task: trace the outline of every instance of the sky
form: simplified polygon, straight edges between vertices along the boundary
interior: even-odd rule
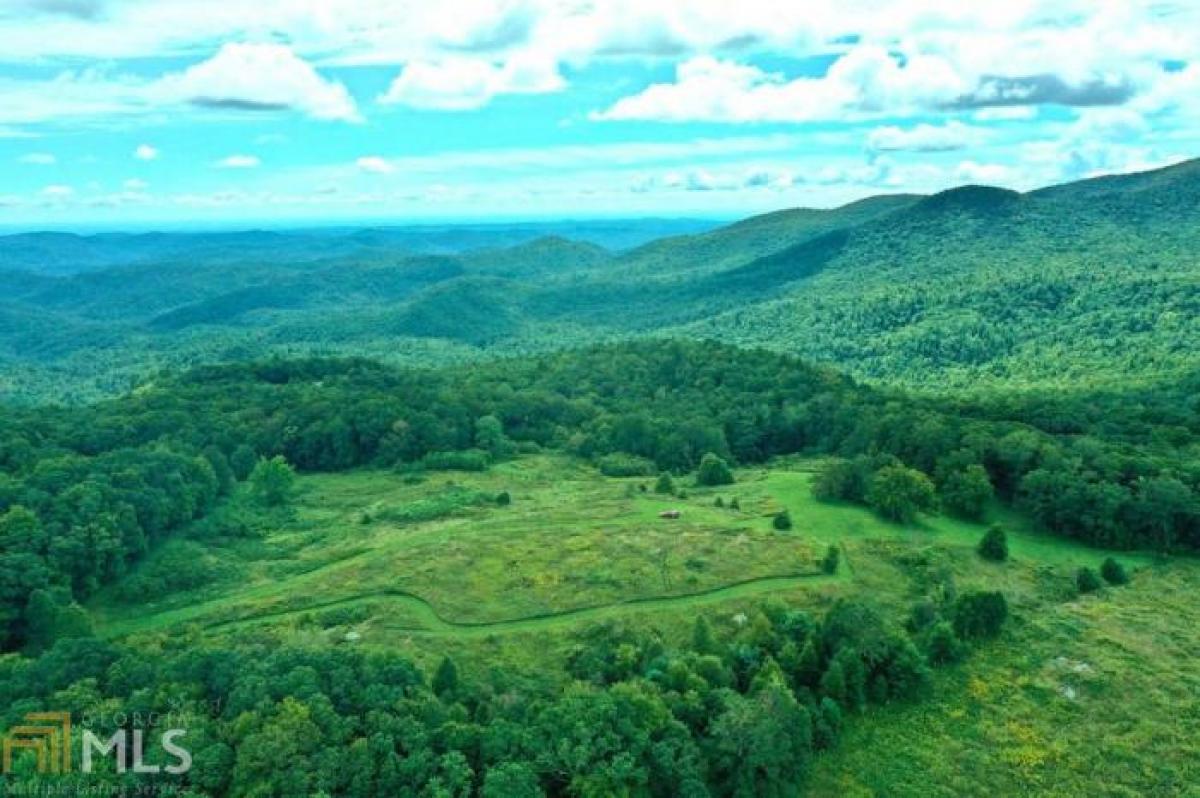
[[[442,0],[0,0],[0,226],[11,228],[220,224],[682,216],[738,217],[785,207],[830,207],[878,193],[930,192],[969,182],[1027,189],[1086,177],[1158,167],[1200,155],[1200,2],[1075,0],[894,0]]]

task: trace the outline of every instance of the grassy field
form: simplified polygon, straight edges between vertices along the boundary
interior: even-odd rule
[[[1097,566],[1107,553],[1040,534],[997,507],[989,515],[1007,528],[1012,556],[1007,564],[986,563],[974,551],[984,527],[936,515],[908,528],[883,521],[865,508],[813,500],[810,489],[814,463],[798,460],[738,471],[737,485],[703,490],[680,480],[687,497],[656,496],[650,479],[609,479],[568,456],[521,457],[482,473],[429,472],[418,479],[380,470],[301,477],[292,507],[265,512],[239,493],[217,515],[246,523],[249,535],[169,542],[153,554],[131,578],[159,575],[181,556],[206,559],[211,579],[154,597],[124,595],[120,583],[90,607],[100,633],[110,637],[184,630],[211,636],[274,637],[301,644],[378,646],[402,650],[427,667],[448,652],[471,670],[499,661],[530,672],[560,665],[580,629],[600,621],[654,628],[669,640],[686,636],[696,614],[706,614],[724,634],[736,634],[738,617],[768,598],[818,610],[847,594],[875,603],[899,623],[915,602],[951,582],[959,589],[1003,589],[1014,615],[1001,640],[978,650],[965,664],[938,672],[934,698],[916,705],[884,707],[849,722],[846,743],[820,758],[812,789],[817,795],[1198,795],[1200,684],[1189,665],[1200,653],[1200,616],[1194,598],[1200,579],[1195,562],[1158,563],[1146,554],[1117,555],[1136,576],[1130,586],[1078,599],[1072,579],[1080,565]],[[821,574],[817,562],[830,544],[841,548],[844,565],[834,577]],[[770,517],[786,508],[796,524],[787,533],[773,530]],[[680,509],[678,521],[658,518],[663,509]],[[741,509],[714,506],[718,495],[726,505],[736,496]],[[494,501],[500,491],[511,493],[510,506]],[[1158,748],[1172,751],[1173,761],[1155,757]]]

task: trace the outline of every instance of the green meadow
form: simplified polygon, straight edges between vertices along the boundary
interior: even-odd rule
[[[1200,684],[1186,666],[1200,651],[1200,619],[1190,601],[1200,581],[1190,560],[1165,565],[1139,552],[1117,555],[1134,575],[1131,585],[1080,598],[1073,588],[1077,568],[1098,565],[1105,552],[1039,533],[997,506],[988,515],[1007,529],[1011,556],[1003,565],[984,561],[974,551],[985,526],[934,514],[908,526],[888,523],[863,507],[814,500],[810,487],[818,461],[794,459],[738,471],[736,484],[716,489],[678,482],[681,496],[655,494],[652,479],[604,477],[588,464],[563,454],[522,457],[479,473],[431,472],[415,475],[379,470],[301,476],[291,507],[267,511],[239,492],[218,511],[218,521],[236,518],[247,527],[239,537],[207,538],[202,552],[191,538],[206,533],[203,524],[158,549],[122,582],[105,591],[89,606],[100,635],[113,638],[185,632],[215,639],[278,640],[303,646],[347,645],[400,651],[431,669],[447,652],[474,669],[497,663],[554,674],[581,631],[598,622],[654,630],[667,639],[682,639],[702,612],[728,637],[765,601],[820,610],[846,595],[872,603],[900,624],[913,603],[950,581],[959,589],[1002,589],[1014,614],[1001,638],[980,648],[965,663],[937,671],[932,700],[870,708],[849,722],[846,743],[818,757],[812,795],[1085,794],[1103,773],[1106,795],[1186,794],[1197,777]],[[138,601],[122,589],[169,569],[172,558],[199,553],[208,558],[209,582]],[[843,565],[835,576],[822,574],[818,560],[831,544],[841,549]],[[789,531],[774,530],[771,517],[786,508],[795,523]],[[658,517],[666,509],[680,509],[678,520]],[[510,505],[495,502],[502,490],[512,496]],[[1166,745],[1170,758],[1152,754]]]

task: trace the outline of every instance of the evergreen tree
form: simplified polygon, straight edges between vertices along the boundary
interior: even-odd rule
[[[996,637],[1008,615],[1008,606],[1003,594],[998,592],[977,591],[962,594],[955,601],[953,613],[953,628],[958,637],[964,639]]]
[[[1085,566],[1078,569],[1076,576],[1076,586],[1079,592],[1083,594],[1094,592],[1098,590],[1102,587],[1102,582],[1094,569]]]
[[[966,652],[963,644],[955,634],[950,624],[943,621],[935,624],[929,629],[925,639],[925,646],[927,657],[930,663],[935,666],[957,662],[961,660]]]
[[[1002,562],[1007,560],[1009,555],[1007,536],[1003,527],[998,524],[992,524],[987,530],[977,546],[978,554],[985,559],[996,562]]]
[[[831,575],[836,573],[839,567],[840,555],[840,550],[836,544],[830,544],[821,562],[821,568],[824,573]]]
[[[704,486],[714,486],[734,483],[734,475],[725,460],[710,452],[705,454],[701,460],[697,475],[697,483]]]
[[[664,471],[660,475],[657,480],[654,487],[654,492],[658,494],[671,495],[675,494],[675,487],[674,482],[670,474]]]
[[[705,616],[698,615],[694,624],[692,638],[692,650],[704,655],[718,653],[718,646],[713,634],[711,625]]]
[[[458,688],[459,682],[457,667],[451,658],[447,656],[442,659],[431,682],[431,689],[440,698],[453,697]]]
[[[790,514],[786,509],[773,516],[772,524],[774,529],[780,531],[786,531],[794,528]]]
[[[1100,573],[1104,580],[1112,585],[1117,586],[1126,584],[1129,580],[1128,575],[1123,565],[1117,560],[1110,556],[1105,559],[1102,564]]]

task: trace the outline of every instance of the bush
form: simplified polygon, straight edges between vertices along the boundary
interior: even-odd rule
[[[272,506],[284,503],[289,496],[295,479],[295,472],[283,457],[278,455],[269,459],[260,459],[249,476],[249,482],[252,492],[265,504]]]
[[[930,664],[936,666],[960,661],[965,656],[965,646],[958,638],[949,624],[943,621],[931,626],[925,638],[925,648],[927,658]]]
[[[993,488],[985,468],[978,464],[972,464],[960,471],[955,471],[948,476],[941,488],[941,495],[944,506],[953,514],[972,520],[978,520],[982,518],[988,501],[993,497]]]
[[[792,529],[793,524],[788,511],[784,510],[774,516],[772,523],[774,529],[781,531],[786,531]]]
[[[671,495],[675,494],[675,488],[673,480],[670,474],[666,472],[662,472],[655,484],[654,488],[654,492],[658,494]]]
[[[1002,593],[979,591],[962,594],[954,604],[953,628],[958,637],[963,639],[996,637],[1008,615],[1008,605]]]
[[[622,477],[653,476],[656,472],[656,467],[653,461],[643,457],[621,453],[612,453],[599,458],[597,465],[602,474],[611,477]]]
[[[452,470],[474,472],[485,471],[490,463],[490,457],[487,452],[477,449],[469,449],[460,451],[450,451],[432,452],[426,455],[421,461],[424,468],[432,470]]]
[[[1104,580],[1110,584],[1116,586],[1126,584],[1129,580],[1128,575],[1123,565],[1111,556],[1105,559],[1102,564],[1100,573]]]
[[[717,496],[714,501],[714,506],[718,508],[724,508],[725,504],[721,496]]]
[[[740,511],[741,508],[739,498],[735,497],[730,501],[729,508],[731,509]]]
[[[885,518],[902,523],[910,523],[915,519],[918,512],[934,510],[936,506],[936,493],[932,482],[923,472],[901,465],[889,465],[879,470],[871,479],[867,497],[868,504]]]
[[[495,501],[498,506],[507,506],[511,504],[511,494],[507,491],[502,491],[496,495]]]
[[[704,486],[713,486],[731,484],[735,481],[733,473],[725,461],[710,451],[703,456],[697,474],[697,484]]]
[[[1101,580],[1094,569],[1087,567],[1082,567],[1077,571],[1076,578],[1076,586],[1079,592],[1083,594],[1094,592],[1102,587]]]
[[[998,524],[993,524],[988,529],[979,543],[977,549],[979,555],[985,559],[996,562],[1002,562],[1008,559],[1009,553],[1006,534],[1003,528]]]
[[[836,573],[839,565],[840,557],[840,551],[837,546],[831,544],[828,548],[824,557],[821,562],[821,567],[823,572],[831,575]]]

